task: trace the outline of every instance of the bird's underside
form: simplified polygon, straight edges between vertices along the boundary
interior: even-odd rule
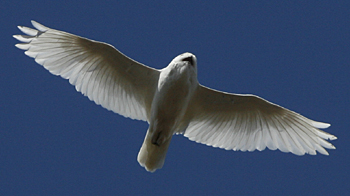
[[[149,171],[154,171],[162,167],[173,134],[182,133],[191,140],[208,145],[225,149],[246,151],[263,150],[267,147],[272,150],[278,149],[284,152],[291,152],[297,155],[311,154],[315,155],[317,151],[322,154],[329,155],[325,148],[336,149],[328,140],[338,139],[334,136],[319,129],[329,128],[329,124],[311,120],[299,114],[284,108],[253,95],[242,95],[222,92],[205,87],[197,82],[197,61],[195,56],[190,53],[181,54],[172,60],[168,66],[161,70],[157,70],[137,62],[126,56],[110,45],[46,27],[32,20],[33,25],[36,29],[20,26],[19,29],[27,35],[14,35],[14,37],[23,43],[15,44],[19,48],[25,50],[25,54],[33,58],[38,63],[55,75],[58,75],[68,80],[77,90],[99,105],[118,114],[135,119],[147,121],[150,125],[143,144],[138,155],[138,162]]]

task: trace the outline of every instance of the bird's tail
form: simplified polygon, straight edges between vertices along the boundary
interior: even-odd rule
[[[158,145],[152,144],[151,139],[151,135],[148,130],[145,138],[141,148],[139,152],[137,160],[142,167],[145,167],[146,170],[150,172],[154,172],[157,168],[158,169],[162,168],[165,160],[168,149],[171,139],[171,137],[165,141],[165,142],[160,145]]]

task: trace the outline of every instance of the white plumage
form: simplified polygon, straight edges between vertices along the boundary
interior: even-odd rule
[[[25,54],[34,58],[36,62],[42,65],[54,75],[58,75],[68,80],[76,89],[91,100],[109,110],[130,118],[147,121],[150,125],[138,156],[139,163],[149,171],[155,171],[163,166],[169,144],[174,133],[180,133],[194,141],[216,147],[232,150],[250,151],[263,150],[267,147],[272,150],[278,149],[284,152],[291,152],[297,155],[311,154],[315,155],[317,151],[322,154],[329,155],[325,148],[336,149],[328,140],[338,139],[334,136],[319,129],[328,128],[331,124],[313,121],[301,115],[253,95],[243,95],[221,92],[200,85],[197,80],[197,59],[192,53],[185,53],[174,58],[167,67],[161,70],[150,68],[127,57],[112,46],[108,44],[91,40],[61,31],[54,30],[32,21],[33,25],[36,29],[19,26],[20,31],[28,35],[14,35],[14,37],[24,43],[16,44],[18,48],[25,50]]]

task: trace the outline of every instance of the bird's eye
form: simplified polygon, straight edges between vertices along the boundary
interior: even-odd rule
[[[182,59],[182,61],[186,61],[190,63],[192,66],[193,64],[193,59],[190,55],[190,57],[185,57],[187,58]]]

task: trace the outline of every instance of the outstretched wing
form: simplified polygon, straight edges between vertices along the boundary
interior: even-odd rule
[[[20,26],[18,28],[27,35],[14,35],[14,38],[25,43],[16,44],[16,47],[25,50],[25,54],[34,58],[36,62],[42,65],[53,74],[68,79],[71,84],[75,85],[76,89],[91,100],[107,109],[123,115],[123,116],[146,121],[149,116],[152,101],[155,91],[159,75],[159,71],[141,64],[127,57],[112,46],[108,44],[91,40],[71,34],[46,27],[34,21],[31,22],[36,29]]]
[[[279,149],[283,152],[291,152],[297,155],[303,155],[306,153],[315,155],[317,151],[328,156],[328,152],[323,148],[334,149],[336,148],[324,139],[337,139],[336,137],[317,128],[328,128],[330,124],[313,121],[299,114],[269,102],[263,99],[253,95],[240,95],[221,92],[200,85],[197,90],[193,99],[190,103],[186,116],[191,119],[184,135],[194,141],[212,146],[227,149],[246,151],[263,150],[267,147],[272,150]]]

